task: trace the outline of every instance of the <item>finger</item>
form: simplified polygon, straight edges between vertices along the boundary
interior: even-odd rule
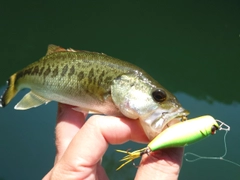
[[[60,159],[67,148],[69,144],[73,138],[79,130],[83,125],[85,121],[85,116],[83,113],[76,111],[72,109],[73,107],[71,106],[59,103],[58,107],[57,122],[55,131],[56,135],[56,148],[57,152],[56,154],[55,163]]]
[[[85,121],[86,114],[73,110],[73,107],[65,104],[58,103],[57,123],[55,132],[56,134],[56,151],[55,163],[57,163],[59,159],[60,159],[67,148],[67,147],[72,139],[78,131],[83,125]],[[50,178],[52,174],[52,168],[44,177],[43,179],[46,180],[50,179]]]
[[[50,180],[52,175],[52,169],[41,179],[44,180]]]
[[[157,180],[160,176],[162,180],[177,180],[180,170],[182,162],[183,150],[183,148],[167,148],[169,149],[164,149],[150,154],[149,156],[147,155],[143,156],[135,178],[137,180],[142,180],[149,179],[149,177],[156,177]]]
[[[68,152],[64,156],[66,155],[67,159],[72,159],[76,158],[76,155],[82,159],[86,159],[89,165],[94,164],[98,162],[105,152],[107,148],[109,143],[112,144],[121,144],[127,141],[131,140],[140,142],[144,142],[148,141],[138,121],[131,120],[124,118],[104,116],[92,116],[88,121],[78,133],[74,138],[69,147]],[[94,157],[96,158],[94,161]]]
[[[101,116],[93,116],[87,121],[79,132],[78,132],[69,145],[66,151],[59,162],[55,167],[53,174],[53,177],[61,172],[63,173],[61,177],[68,178],[75,177],[73,178],[85,179],[93,174],[96,174],[96,165],[100,160],[104,154],[109,144],[121,144],[129,140],[140,142],[147,142],[148,140],[141,127],[138,121],[126,119],[126,118],[113,117]]]

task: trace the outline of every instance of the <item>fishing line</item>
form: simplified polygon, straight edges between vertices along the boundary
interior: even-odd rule
[[[227,154],[227,149],[226,138],[227,134],[230,130],[230,126],[229,126],[221,121],[219,120],[215,120],[220,123],[219,128],[219,130],[221,130],[225,131],[224,138],[223,136],[224,143],[224,147],[225,151],[223,155],[222,156],[214,157],[201,156],[194,153],[188,152],[184,154],[185,160],[188,162],[193,162],[203,159],[207,159],[222,160],[229,163],[233,164],[239,167],[240,167],[240,164],[237,163],[230,160],[224,158]],[[188,155],[196,157],[194,158],[196,159],[192,158],[194,159],[189,159],[185,156],[190,156]]]

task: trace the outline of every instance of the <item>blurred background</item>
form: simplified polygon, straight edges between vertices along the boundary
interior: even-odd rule
[[[21,1],[13,0],[1,2],[0,9],[0,35],[1,39],[0,48],[1,59],[0,70],[0,95],[4,90],[9,76],[45,55],[48,44],[55,44],[67,48],[72,48],[106,53],[111,56],[125,60],[140,66],[169,90],[176,95],[183,106],[191,112],[190,118],[202,115],[209,114],[231,126],[231,130],[226,137],[228,150],[227,159],[240,163],[240,94],[239,72],[240,66],[240,2],[236,0],[230,1],[153,1],[136,0],[128,1],[96,1],[92,0],[84,1]],[[47,105],[26,111],[17,111],[12,108],[18,102],[27,91],[21,91],[6,108],[0,110],[0,180],[16,180],[41,179],[52,167],[55,153],[54,136],[54,131],[57,103],[53,102]],[[191,163],[184,161],[179,180],[193,179],[197,180],[208,179],[229,180],[240,179],[240,167],[221,160],[202,160]],[[103,164],[110,179],[133,179],[136,171],[135,167],[130,164],[118,171],[114,169],[120,165],[119,160],[123,155],[115,153],[115,149],[138,149],[146,145],[129,142],[123,145],[115,146],[111,145],[103,159]],[[214,136],[185,148],[185,152],[192,152],[204,156],[220,156],[224,154],[223,132],[219,132]]]

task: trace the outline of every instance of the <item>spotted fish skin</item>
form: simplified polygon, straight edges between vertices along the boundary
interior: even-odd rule
[[[54,45],[50,45],[47,55],[42,58],[38,61],[31,64],[22,70],[16,73],[9,79],[9,83],[14,89],[14,95],[23,88],[30,88],[33,93],[44,99],[52,100],[58,101],[60,102],[78,106],[84,104],[85,108],[87,102],[83,102],[91,100],[94,101],[94,104],[103,104],[110,94],[110,86],[113,80],[114,79],[122,74],[133,72],[136,68],[135,66],[133,71],[131,64],[106,55],[102,53],[84,51],[66,50],[60,47]],[[3,106],[9,103],[11,99],[10,99],[6,92],[1,101]],[[93,106],[89,104],[89,106]]]
[[[82,94],[87,94],[101,101],[103,100],[105,95],[109,94],[111,83],[114,79],[122,74],[130,72],[131,70],[127,70],[122,68],[118,65],[113,64],[115,59],[110,57],[103,54],[84,51],[82,52],[66,52],[61,52],[53,53],[44,57],[39,61],[29,66],[23,70],[17,73],[16,78],[18,87],[22,89],[23,88],[29,88],[33,87],[41,89],[42,87],[46,86],[54,92],[59,93],[63,93],[64,96],[82,96]]]
[[[108,115],[121,116],[125,116],[134,119],[140,119],[144,129],[151,139],[173,118],[181,116],[185,116],[188,114],[181,106],[175,97],[144,71],[140,68],[132,64],[107,55],[102,53],[93,52],[70,49],[66,49],[53,45],[49,45],[47,53],[44,57],[11,76],[8,81],[8,86],[0,100],[0,106],[5,107],[20,90],[27,88],[31,89],[15,107],[14,109],[23,110],[45,104],[51,101],[55,101],[79,107],[80,111],[90,111]],[[154,92],[161,91],[160,96],[164,95],[163,101],[157,103],[158,96],[153,97]]]

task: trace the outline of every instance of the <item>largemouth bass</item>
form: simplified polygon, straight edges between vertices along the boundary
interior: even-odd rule
[[[15,107],[18,110],[24,110],[42,105],[51,101],[55,101],[75,106],[81,111],[94,112],[101,114],[117,116],[125,116],[131,119],[139,119],[144,130],[149,139],[151,140],[173,122],[180,121],[188,115],[188,111],[182,108],[176,97],[164,88],[156,81],[140,68],[132,64],[106,55],[107,54],[71,49],[66,49],[53,45],[49,45],[47,54],[38,61],[31,64],[22,70],[12,75],[7,82],[8,86],[0,100],[0,107],[6,106],[19,91],[25,88],[31,89]]]

